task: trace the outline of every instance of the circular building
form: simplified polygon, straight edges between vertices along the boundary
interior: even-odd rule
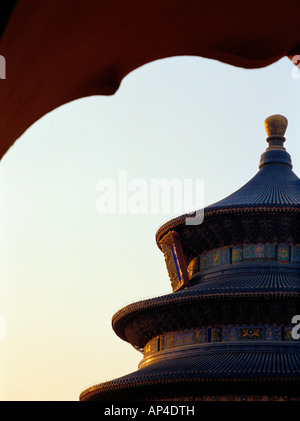
[[[170,294],[137,302],[123,308],[113,316],[112,325],[116,334],[142,352],[143,356],[137,371],[122,377],[90,387],[81,393],[80,400],[99,400],[106,401],[135,400],[300,400],[299,382],[300,378],[300,344],[297,324],[300,318],[300,180],[292,170],[292,160],[284,146],[287,121],[283,116],[275,115],[265,119],[268,147],[260,157],[259,171],[248,183],[226,198],[205,208],[204,213],[199,211],[172,219],[161,227],[156,234],[157,243],[164,255],[173,290]]]

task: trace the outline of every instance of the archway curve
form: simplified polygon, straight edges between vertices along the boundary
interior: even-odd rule
[[[193,55],[209,58],[240,67],[255,68],[267,66],[285,56],[293,57],[299,50],[300,34],[297,20],[300,13],[300,3],[296,0],[287,0],[283,7],[282,2],[271,0],[253,0],[241,3],[237,0],[208,2],[203,0],[179,1],[166,0],[162,2],[158,0],[148,2],[139,0],[102,2],[93,0],[82,2],[50,0],[38,1],[17,0],[7,9],[1,22],[2,34],[0,45],[0,54],[5,57],[7,65],[6,79],[0,81],[0,159],[11,145],[36,121],[44,115],[63,104],[82,97],[93,95],[111,95],[115,93],[124,77],[133,70],[149,62],[168,57],[184,55]]]

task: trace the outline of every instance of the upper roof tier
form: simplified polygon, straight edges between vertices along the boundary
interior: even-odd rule
[[[283,116],[277,114],[269,117],[265,120],[265,126],[268,136],[266,139],[269,145],[265,152],[261,155],[258,172],[252,179],[239,189],[227,197],[204,208],[204,220],[203,224],[205,224],[205,217],[217,213],[235,211],[239,209],[245,211],[248,209],[250,211],[269,208],[292,208],[296,210],[300,210],[300,179],[292,170],[292,162],[291,157],[283,145],[285,141],[284,135],[287,127],[287,119]],[[156,236],[158,245],[162,237],[171,229],[185,225],[186,218],[197,215],[196,211],[195,213],[182,215],[169,221],[159,228]],[[191,229],[196,227],[186,225],[187,230]]]
[[[248,182],[241,188],[224,199],[217,202],[207,207],[205,211],[217,209],[237,207],[268,206],[299,206],[300,202],[300,180],[292,170],[292,162],[291,157],[284,147],[285,138],[284,135],[287,125],[287,119],[280,115],[275,115],[268,117],[265,121],[265,125],[268,136],[266,139],[269,145],[265,152],[261,155],[258,173]]]

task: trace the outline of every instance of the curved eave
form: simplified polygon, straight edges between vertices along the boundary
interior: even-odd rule
[[[101,383],[90,387],[81,393],[79,399],[81,401],[96,400],[100,400],[103,396],[103,400],[107,400],[105,394],[111,392],[117,392],[122,391],[125,389],[135,389],[145,387],[151,387],[151,388],[162,385],[184,383],[182,384],[199,382],[203,383],[214,382],[222,383],[227,382],[225,383],[247,382],[251,383],[259,381],[262,382],[291,382],[291,381],[299,383],[300,379],[295,377],[279,378],[253,378],[249,377],[241,378],[198,378],[174,379],[168,379],[150,380],[127,385],[121,384],[110,384],[110,382],[101,384]],[[117,401],[117,394],[116,399]]]
[[[300,204],[296,205],[286,206],[277,206],[271,205],[253,206],[235,206],[220,208],[213,209],[209,207],[204,209],[204,218],[203,222],[198,225],[205,226],[206,224],[206,220],[210,220],[215,217],[218,217],[222,215],[255,214],[261,213],[270,214],[281,214],[285,212],[294,213],[300,213]],[[156,243],[161,250],[160,241],[169,231],[173,230],[178,231],[178,229],[184,229],[186,233],[189,232],[190,236],[193,236],[195,229],[195,225],[186,225],[185,222],[187,218],[195,217],[197,210],[193,213],[187,213],[174,218],[164,224],[157,230],[156,237]]]
[[[159,297],[147,300],[139,301],[128,305],[113,315],[112,323],[114,329],[119,320],[129,317],[139,312],[142,312],[148,310],[154,310],[159,308],[179,305],[189,303],[205,300],[209,300],[233,298],[273,298],[279,298],[300,297],[300,290],[296,291],[292,291],[288,292],[284,291],[268,291],[260,292],[262,291],[228,292],[213,292],[204,294],[192,292],[191,294],[186,293],[184,296],[174,296],[178,293],[174,293],[164,297]],[[188,289],[184,290],[188,292]]]
[[[166,296],[145,300],[130,304],[117,312],[112,319],[112,325],[113,329],[118,336],[125,341],[131,342],[127,337],[125,330],[127,323],[131,324],[131,320],[135,320],[145,313],[154,314],[159,310],[169,311],[180,306],[197,304],[206,301],[217,301],[257,299],[261,301],[265,299],[269,300],[274,299],[286,300],[300,297],[300,290],[288,291],[260,291],[228,292],[213,292],[204,294],[200,291],[191,291],[187,288],[181,292],[171,294]]]
[[[101,399],[106,393],[119,391],[131,388],[142,388],[148,386],[154,387],[164,384],[180,383],[231,382],[275,382],[289,382],[287,381],[299,382],[300,378],[299,374],[300,370],[300,349],[290,352],[243,352],[204,353],[200,356],[189,358],[186,357],[154,364],[117,379],[103,383],[98,384],[87,389],[81,393],[80,400],[87,400],[95,398]]]

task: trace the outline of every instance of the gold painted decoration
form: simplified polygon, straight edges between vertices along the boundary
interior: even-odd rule
[[[171,282],[171,285],[174,292],[184,287],[189,285],[189,278],[187,266],[185,257],[182,248],[180,240],[178,233],[174,231],[171,231],[165,235],[160,242],[160,246],[164,254],[165,259],[167,268]]]

